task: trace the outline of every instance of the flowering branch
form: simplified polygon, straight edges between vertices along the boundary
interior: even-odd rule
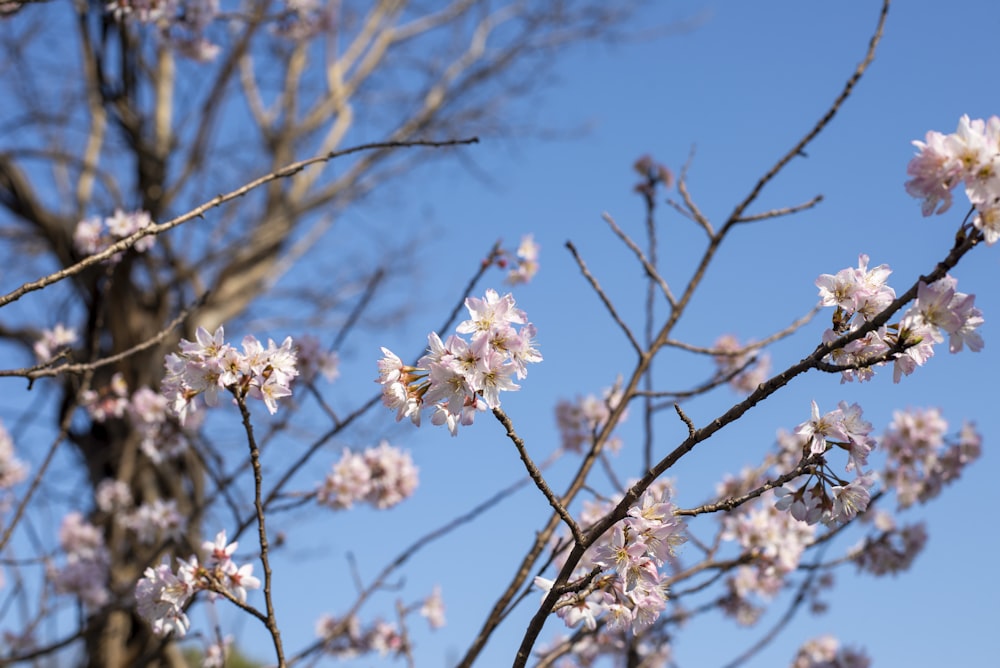
[[[796,468],[774,479],[739,497],[726,499],[715,503],[704,505],[689,509],[677,509],[676,514],[682,516],[694,516],[706,513],[726,512],[734,509],[772,489],[778,488],[786,483],[807,472],[823,462],[823,457],[817,453],[804,458]]]

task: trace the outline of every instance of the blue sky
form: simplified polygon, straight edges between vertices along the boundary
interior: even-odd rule
[[[558,443],[553,410],[557,400],[601,391],[635,362],[563,245],[570,239],[621,310],[638,330],[645,291],[641,269],[600,218],[606,210],[628,231],[641,235],[643,210],[630,165],[645,152],[677,171],[694,149],[688,181],[693,196],[710,219],[722,220],[765,170],[817,121],[861,59],[877,19],[879,2],[650,2],[637,27],[686,25],[684,30],[630,44],[582,46],[557,66],[555,79],[521,111],[562,139],[491,139],[464,150],[486,180],[456,163],[435,163],[342,216],[341,226],[405,227],[423,239],[415,269],[418,302],[407,326],[346,344],[342,377],[328,388],[330,402],[343,409],[371,391],[381,344],[406,357],[420,350],[497,237],[513,247],[522,233],[533,232],[542,249],[540,274],[514,295],[536,325],[544,360],[503,404],[532,452],[543,459]],[[1000,6],[992,2],[910,0],[894,4],[876,61],[831,126],[765,192],[752,211],[797,204],[822,193],[825,202],[809,212],[738,229],[726,244],[677,336],[707,346],[724,332],[759,339],[799,317],[816,303],[815,277],[856,263],[859,251],[894,269],[890,284],[902,290],[946,253],[964,209],[959,203],[945,216],[926,219],[902,187],[913,141],[931,129],[950,133],[963,113],[982,118],[1000,112],[1000,95],[992,76]],[[995,331],[1000,299],[988,289],[996,275],[1000,248],[978,248],[956,270],[960,290],[975,293],[986,318],[984,352],[944,353],[896,386],[886,372],[862,387],[815,374],[798,380],[687,457],[672,472],[680,506],[707,500],[720,476],[760,460],[779,428],[789,429],[808,417],[810,399],[829,411],[840,399],[860,403],[880,434],[896,408],[938,405],[955,430],[964,419],[975,420],[984,437],[984,457],[932,505],[907,514],[927,521],[931,541],[909,574],[877,580],[842,568],[828,615],[798,619],[747,666],[786,666],[802,641],[826,632],[865,649],[879,666],[986,665],[993,659],[1000,587],[989,573],[1000,543],[994,530],[992,480],[999,470]],[[307,490],[344,446],[365,447],[384,437],[411,450],[423,478],[415,498],[393,510],[280,516],[272,524],[292,537],[274,560],[278,620],[290,653],[312,641],[314,620],[322,613],[339,614],[352,602],[354,589],[346,554],[355,554],[361,576],[371,577],[406,544],[524,474],[503,429],[485,416],[452,439],[444,430],[395,424],[387,411],[350,439],[335,443],[301,484]],[[454,535],[415,556],[399,581],[401,588],[377,599],[372,610],[390,614],[397,595],[413,601],[441,583],[450,625],[430,635],[414,622],[418,666],[448,666],[460,657],[546,514],[546,503],[529,488]],[[679,633],[674,653],[679,666],[721,666],[745,650],[784,608],[780,605],[758,628],[747,631],[713,615],[696,620]],[[664,275],[677,284],[702,246],[693,226],[661,204],[659,218]],[[479,665],[508,666],[537,599],[530,596],[492,639]],[[705,366],[677,354],[656,364],[656,384],[674,389],[702,378]],[[812,350],[824,326],[820,319],[772,352],[778,370]],[[269,645],[256,621],[244,617],[231,628],[241,646],[266,659]],[[687,408],[696,425],[706,424],[738,398],[722,391]],[[623,477],[637,474],[638,406],[622,431],[627,450],[619,457]],[[665,413],[656,421],[656,452],[665,454],[683,437],[683,426]],[[710,517],[690,523],[704,537],[715,522]],[[555,617],[546,625],[543,640],[563,628]],[[501,288],[499,273],[493,273],[480,286]],[[853,543],[855,535],[835,545],[831,555]],[[556,487],[567,471],[555,470]]]

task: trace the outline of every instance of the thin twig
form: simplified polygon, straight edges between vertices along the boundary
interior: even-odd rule
[[[809,312],[792,323],[787,327],[761,340],[748,343],[744,346],[736,350],[726,350],[697,346],[669,338],[663,345],[700,354],[715,356],[740,356],[750,351],[760,349],[770,344],[789,336],[808,323],[822,310],[822,306],[816,305]]]
[[[608,310],[612,318],[620,327],[637,353],[643,355],[643,350],[625,322],[621,318],[613,305],[595,278],[590,272],[585,263],[580,256],[575,246],[571,241],[567,241],[566,246],[574,257],[582,273]]]
[[[601,216],[608,224],[612,230],[633,252],[642,265],[647,274],[651,280],[655,281],[672,307],[676,307],[676,300],[671,291],[665,279],[661,276],[656,268],[646,257],[642,250],[620,227],[609,213],[605,212]]]
[[[474,144],[479,142],[477,137],[444,141],[415,140],[407,141],[374,142],[361,145],[292,163],[282,168],[258,178],[226,194],[219,195],[186,213],[164,223],[150,225],[112,244],[104,250],[89,256],[70,266],[22,286],[0,297],[0,308],[19,299],[23,296],[80,273],[84,270],[134,246],[136,242],[145,237],[159,234],[196,218],[202,217],[204,213],[229,201],[236,199],[269,182],[290,177],[313,164],[324,162],[362,151],[412,147],[442,147]]]
[[[803,459],[793,470],[767,482],[742,496],[727,499],[711,504],[707,504],[691,509],[677,509],[674,514],[681,516],[696,516],[701,514],[718,512],[722,511],[728,512],[759,496],[772,489],[780,487],[786,483],[808,472],[824,462],[821,454],[813,454]]]
[[[710,239],[715,238],[715,232],[713,227],[708,219],[700,210],[691,196],[687,188],[687,174],[694,157],[695,151],[694,147],[692,147],[687,160],[683,166],[678,178],[677,186],[685,205],[686,209],[683,209],[674,202],[668,201],[675,209],[680,211],[700,224]]]
[[[560,516],[571,532],[577,544],[583,544],[583,533],[573,518],[547,485],[540,471],[527,452],[524,441],[517,435],[512,421],[500,407],[496,407],[492,411],[494,415],[505,428],[509,439],[513,442],[531,478],[555,511]]]
[[[869,42],[869,47],[863,60],[858,65],[840,93],[824,115],[809,132],[792,147],[754,186],[745,199],[735,207],[724,227],[728,227],[744,220],[743,213],[751,203],[755,201],[763,189],[793,158],[802,154],[805,148],[832,120],[843,104],[851,94],[854,88],[874,59],[877,47],[882,37],[891,0],[884,0],[876,29]]]
[[[192,311],[202,305],[209,294],[205,293],[197,302],[186,308],[163,329],[152,337],[128,349],[110,356],[96,360],[92,362],[69,364],[54,366],[47,364],[20,370],[0,370],[0,377],[21,376],[28,378],[32,382],[38,378],[55,376],[68,373],[81,373],[90,372],[102,367],[116,363],[133,355],[156,345],[168,337],[174,329],[188,317]]]
[[[794,214],[811,208],[815,206],[823,200],[823,195],[818,195],[807,202],[794,206],[777,209],[773,209],[769,211],[757,214],[741,217],[735,222],[742,223],[753,222],[763,220]]]

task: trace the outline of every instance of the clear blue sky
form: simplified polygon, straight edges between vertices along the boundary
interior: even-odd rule
[[[514,293],[535,324],[544,360],[503,404],[538,460],[558,445],[553,409],[558,399],[599,392],[635,361],[563,246],[570,239],[637,330],[645,291],[641,271],[600,218],[606,210],[626,229],[641,235],[643,211],[630,165],[645,152],[677,171],[695,147],[689,178],[690,191],[708,217],[721,221],[767,169],[824,113],[865,52],[880,2],[652,2],[639,23],[643,26],[689,25],[684,31],[632,44],[581,47],[557,68],[558,79],[532,101],[531,117],[567,138],[494,140],[466,149],[489,183],[455,163],[433,165],[346,215],[339,225],[395,224],[421,230],[418,304],[407,326],[376,339],[348,343],[341,379],[329,388],[332,405],[346,408],[371,391],[381,344],[406,357],[418,351],[452,305],[479,260],[499,236],[513,247],[522,233],[532,232],[542,247],[541,271],[534,282]],[[1000,113],[1000,94],[994,76],[1000,4],[984,0],[896,0],[875,62],[853,96],[820,138],[770,186],[753,211],[793,205],[822,193],[825,201],[811,212],[740,229],[728,240],[678,336],[704,346],[723,333],[761,339],[808,311],[817,300],[814,278],[856,263],[859,251],[894,268],[891,284],[902,290],[946,253],[964,208],[959,204],[946,216],[926,220],[902,186],[912,146],[930,128],[950,133],[963,113],[980,118]],[[975,293],[986,318],[984,352],[939,356],[897,386],[885,371],[864,387],[817,374],[800,380],[701,447],[671,472],[683,507],[704,501],[721,475],[758,462],[780,428],[791,428],[808,417],[810,399],[829,410],[841,399],[860,402],[880,434],[896,408],[938,405],[955,430],[964,419],[975,420],[984,437],[984,457],[928,508],[911,511],[907,519],[926,518],[931,541],[910,572],[898,578],[873,579],[842,568],[828,615],[800,618],[748,666],[786,666],[802,641],[827,632],[867,650],[877,666],[983,666],[994,662],[1000,588],[991,568],[1000,548],[992,506],[1000,420],[996,409],[1000,296],[991,292],[1000,262],[1000,248],[979,248],[958,268],[959,290]],[[283,516],[271,524],[293,538],[274,558],[277,615],[289,654],[312,641],[315,619],[323,613],[340,614],[353,600],[354,587],[344,555],[354,553],[363,578],[370,578],[406,544],[524,474],[500,426],[485,416],[454,439],[441,429],[396,425],[386,411],[367,433],[330,447],[330,462],[342,446],[363,447],[383,437],[411,449],[423,480],[414,498],[394,510]],[[547,516],[546,503],[530,488],[453,536],[416,556],[400,576],[401,592],[388,592],[369,609],[391,617],[396,596],[413,601],[441,583],[449,625],[431,635],[412,622],[418,667],[448,666],[461,657],[524,549]],[[746,631],[714,614],[694,621],[678,635],[674,653],[679,666],[721,666],[742,652],[784,609],[780,603],[756,630]],[[667,277],[680,282],[700,245],[690,223],[660,205],[660,236]],[[508,666],[538,598],[530,597],[495,635],[478,665]],[[773,353],[776,370],[809,353],[823,328],[819,321]],[[676,389],[702,376],[682,356],[657,365],[657,384]],[[231,629],[244,649],[269,660],[269,642],[257,621],[244,617]],[[689,415],[700,426],[721,413],[737,396],[725,392],[691,405]],[[657,453],[665,453],[682,438],[682,425],[665,414],[656,422]],[[638,406],[623,434],[627,448],[639,449]],[[709,536],[714,519],[693,520],[692,531]],[[300,481],[306,490],[326,472],[318,468]],[[542,641],[563,628],[555,617],[547,624]],[[625,477],[638,471],[627,454],[621,456]],[[831,556],[854,542],[850,536],[833,547]],[[498,272],[481,285],[502,288]]]

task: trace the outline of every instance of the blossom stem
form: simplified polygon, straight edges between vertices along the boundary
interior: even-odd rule
[[[265,518],[265,510],[262,498],[262,474],[259,449],[256,443],[250,418],[250,413],[245,403],[245,397],[234,389],[233,393],[239,407],[250,450],[251,460],[254,475],[255,491],[254,500],[257,519],[260,550],[260,558],[264,575],[263,592],[265,597],[266,611],[265,625],[271,634],[276,654],[278,668],[285,668],[286,664],[280,632],[276,619],[271,593],[272,573],[269,563],[269,546],[266,529]]]

